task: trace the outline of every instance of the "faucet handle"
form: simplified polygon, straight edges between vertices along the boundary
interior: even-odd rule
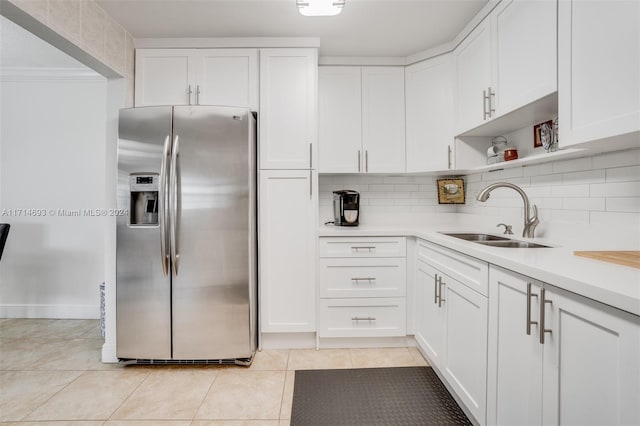
[[[503,223],[501,223],[497,225],[497,227],[504,226],[505,228],[504,233],[502,234],[513,235],[512,228],[512,227],[513,226],[509,225]]]

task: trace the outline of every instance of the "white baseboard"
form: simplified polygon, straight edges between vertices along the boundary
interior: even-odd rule
[[[374,348],[397,347],[412,347],[416,346],[415,339],[411,336],[401,336],[397,337],[371,337],[349,338],[320,338],[319,343],[319,348],[323,349],[360,348]]]
[[[42,304],[2,304],[0,307],[0,318],[36,318],[59,319],[100,319],[100,305],[64,305]]]
[[[102,347],[101,359],[103,363],[117,363],[118,359],[116,353],[116,346],[114,345],[105,343]]]
[[[316,333],[261,333],[261,349],[308,349],[316,347]]]

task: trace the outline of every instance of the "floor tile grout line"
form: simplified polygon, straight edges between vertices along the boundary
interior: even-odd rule
[[[280,400],[280,405],[278,413],[278,421],[282,420],[282,410],[284,402],[287,380],[288,370],[284,370],[284,379],[283,383],[282,392]]]
[[[78,376],[65,385],[35,408],[27,413],[27,414],[21,417],[20,422],[23,422],[28,417],[45,404],[73,383],[79,379],[82,375],[86,373],[86,370],[71,370],[81,372]],[[47,371],[56,371],[54,370],[39,370],[44,372]]]
[[[190,425],[191,424],[192,424],[197,420],[196,418],[204,402],[211,391],[212,388],[214,384],[218,378],[219,377],[220,371],[216,371],[216,373],[208,388],[195,411],[195,412],[192,417]]]
[[[113,416],[124,404],[131,396],[135,391],[139,389],[146,380],[150,377],[150,373],[146,371],[146,375],[138,384],[123,400],[112,412],[109,416],[105,422],[111,420]],[[113,419],[113,420],[117,420],[118,419]],[[125,371],[124,369],[121,371]],[[123,367],[126,368],[128,367]]]

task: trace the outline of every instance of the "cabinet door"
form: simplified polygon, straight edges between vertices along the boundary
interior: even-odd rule
[[[542,425],[542,347],[538,340],[538,327],[539,305],[538,301],[541,285],[528,278],[507,270],[493,266],[490,268],[489,307],[487,421],[488,425]],[[527,320],[536,321],[530,327],[530,334],[527,334]],[[531,288],[531,296],[527,296],[529,283]]]
[[[437,294],[438,290],[437,279],[437,272],[435,269],[420,260],[416,261],[415,282],[416,287],[415,310],[416,314],[415,337],[418,344],[425,353],[432,364],[438,367],[443,368],[445,364],[444,326],[445,314],[445,306],[439,307],[437,301]]]
[[[325,173],[353,173],[362,171],[362,134],[361,67],[320,67],[318,77],[319,117],[319,171]]]
[[[315,168],[317,143],[316,108],[317,76],[317,51],[313,49],[286,49],[262,49],[260,53],[260,109],[261,115],[259,120],[260,150],[260,168],[265,169],[306,169]]]
[[[259,251],[261,332],[308,332],[315,331],[315,302],[316,298],[315,283],[315,233],[317,206],[317,192],[313,186],[317,179],[315,172],[310,170],[304,171],[276,170],[272,171],[260,171],[259,228]]]
[[[364,171],[378,173],[401,173],[406,171],[405,152],[405,113],[404,90],[404,70],[400,67],[367,67],[362,69],[362,118],[364,158]]]
[[[559,142],[563,147],[624,134],[636,148],[640,129],[640,11],[640,1],[591,1],[561,0],[558,9],[559,26],[558,39],[558,69],[560,133]]]
[[[209,49],[197,51],[192,58],[194,70],[196,90],[198,94],[197,103],[203,105],[217,105],[247,107],[256,112],[258,106],[257,99],[258,74],[257,63],[257,49]]]
[[[452,149],[454,142],[453,118],[454,114],[453,97],[453,63],[451,55],[445,55],[440,57],[409,66],[405,70],[406,92],[406,150],[407,172],[422,172],[438,170],[445,170],[453,167]]]
[[[446,357],[443,372],[448,382],[463,402],[480,424],[485,424],[486,402],[487,346],[487,332],[488,302],[486,297],[479,294],[457,281],[443,274],[442,279],[443,286],[440,292],[445,312],[445,347]]]
[[[193,50],[169,49],[136,49],[135,87],[135,106],[174,105],[188,105],[194,102],[194,96],[188,92],[192,73],[190,59]],[[195,85],[190,89],[195,90]]]
[[[550,301],[546,306],[546,328],[552,332],[545,334],[543,370],[543,425],[635,425],[640,424],[640,336],[640,318],[578,296],[549,287],[544,298]]]
[[[486,19],[455,49],[456,65],[456,133],[459,134],[472,129],[482,124],[489,116],[485,114],[488,105],[483,96],[483,91],[488,91],[491,81],[491,42],[490,19]]]
[[[509,0],[501,2],[491,16],[493,32],[494,48],[493,55],[495,64],[494,69],[493,87],[495,87],[495,107],[497,116],[505,114],[554,92],[557,90],[557,2],[548,0],[536,1]]]

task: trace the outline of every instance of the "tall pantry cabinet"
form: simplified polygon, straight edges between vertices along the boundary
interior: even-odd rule
[[[260,54],[260,103],[259,130],[259,269],[261,313],[260,318],[261,332],[270,333],[314,332],[316,328],[315,313],[315,268],[316,248],[315,233],[318,205],[316,100],[317,96],[317,49],[283,49],[261,49]]]

